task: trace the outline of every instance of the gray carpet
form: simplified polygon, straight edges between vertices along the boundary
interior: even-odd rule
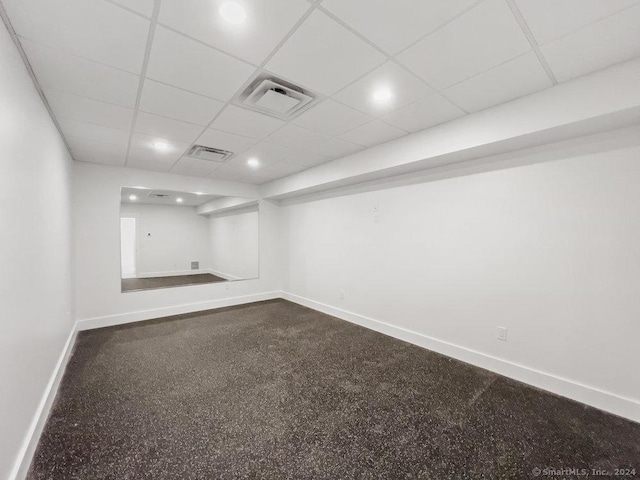
[[[597,468],[640,467],[640,425],[285,301],[277,300],[80,333],[28,476],[32,479],[235,479],[239,478],[292,479],[412,478],[433,479],[530,479],[534,468]]]
[[[201,274],[180,275],[159,277],[137,278],[121,279],[121,291],[125,292],[154,289],[174,287],[201,284],[223,282],[228,281],[221,277],[207,273],[199,273]]]

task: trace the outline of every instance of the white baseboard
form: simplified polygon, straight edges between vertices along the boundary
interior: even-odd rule
[[[23,480],[26,476],[43,430],[47,420],[70,356],[73,350],[78,331],[76,322],[73,326],[70,334],[64,346],[60,356],[55,366],[49,381],[45,389],[26,436],[20,449],[13,468],[8,478],[10,480]]]
[[[224,278],[227,280],[233,280],[231,281],[239,280],[243,280],[243,278],[242,277],[238,277],[227,273],[212,269],[208,269],[208,273]]]
[[[546,372],[515,363],[460,346],[419,333],[306,298],[286,292],[281,292],[281,297],[293,302],[390,336],[448,356],[559,395],[640,423],[640,401],[628,398]]]
[[[202,269],[174,271],[152,272],[139,273],[134,277],[129,278],[148,278],[163,277],[178,276],[189,275],[210,273],[214,274],[212,270],[207,268],[202,268]]]
[[[280,298],[280,292],[275,291],[221,299],[159,308],[91,318],[81,319],[77,322],[79,331],[105,327],[153,319],[175,315],[244,304],[273,299]]]

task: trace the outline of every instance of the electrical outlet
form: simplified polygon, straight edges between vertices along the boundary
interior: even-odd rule
[[[345,297],[344,290],[340,290],[340,294],[339,295],[341,300],[342,298],[342,301]]]
[[[503,341],[507,341],[507,328],[505,327],[499,327],[498,325],[497,330],[497,337],[498,339]]]

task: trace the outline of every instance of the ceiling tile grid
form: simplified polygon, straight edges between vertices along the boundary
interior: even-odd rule
[[[532,93],[570,79],[640,56],[640,0],[269,0],[56,0],[2,0],[32,69],[76,160],[251,183],[264,183]],[[287,120],[252,111],[239,103],[240,94],[257,78],[276,77],[310,91],[318,98],[311,108]],[[222,164],[184,156],[195,143],[234,152],[229,162]],[[222,9],[231,1],[242,7],[242,22],[226,17]]]

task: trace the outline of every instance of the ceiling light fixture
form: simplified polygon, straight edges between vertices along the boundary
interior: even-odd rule
[[[373,94],[373,99],[378,103],[386,103],[391,100],[391,99],[393,95],[390,89],[386,88],[382,88],[378,90],[376,90]]]
[[[153,143],[153,147],[158,151],[164,152],[169,150],[169,144],[165,143],[167,142],[158,141]]]
[[[238,3],[233,1],[227,1],[220,6],[219,12],[222,18],[227,22],[234,25],[239,25],[245,22],[247,17],[246,11],[244,7]]]
[[[258,159],[254,158],[250,158],[247,162],[247,163],[250,167],[255,168],[259,167],[260,163]]]
[[[202,192],[194,192],[194,194],[200,196],[205,194]]]
[[[130,195],[129,198],[129,200],[133,201],[137,200],[137,196],[135,195]]]
[[[176,198],[176,202],[181,203],[183,202],[183,199],[181,197],[177,197],[179,198]]]

